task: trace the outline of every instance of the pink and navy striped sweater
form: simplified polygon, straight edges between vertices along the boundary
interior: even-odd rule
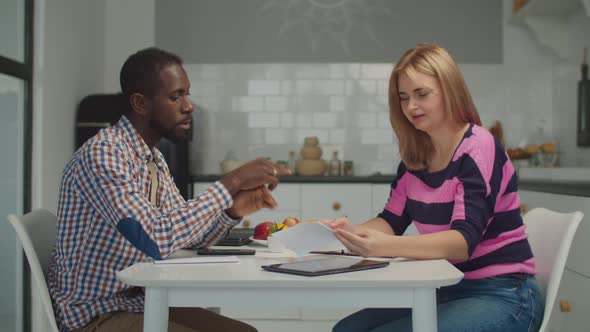
[[[402,234],[412,222],[422,235],[451,229],[459,232],[467,239],[469,258],[464,261],[451,261],[455,266],[464,273],[466,279],[480,279],[503,274],[518,273],[535,274],[535,263],[520,212],[520,200],[517,191],[517,175],[504,149],[485,128],[472,124],[465,134],[454,154],[452,160],[444,170],[433,172],[408,170],[402,162],[399,166],[396,178],[392,184],[389,200],[379,217],[387,221],[397,235]]]

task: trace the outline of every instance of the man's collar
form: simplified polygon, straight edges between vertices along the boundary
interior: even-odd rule
[[[161,154],[157,152],[157,148],[155,146],[151,151],[137,130],[133,125],[129,119],[124,115],[120,119],[116,126],[120,127],[125,135],[126,135],[134,151],[136,152],[140,159],[144,160],[146,163],[152,160],[154,160],[159,167],[161,167],[161,162],[164,162],[160,158]]]

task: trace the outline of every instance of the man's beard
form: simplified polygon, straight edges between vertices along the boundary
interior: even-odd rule
[[[189,138],[191,133],[191,129],[182,129],[174,128],[174,129],[165,134],[163,137],[175,143],[182,142],[190,140]]]

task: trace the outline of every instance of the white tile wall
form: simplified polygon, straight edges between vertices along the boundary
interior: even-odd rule
[[[265,97],[264,102],[264,108],[266,111],[277,112],[283,112],[287,110],[288,99],[284,97],[276,97],[268,96],[270,97]]]
[[[389,124],[388,103],[388,79],[392,68],[391,64],[250,64],[204,65],[188,64],[187,68],[195,103],[200,111],[206,113],[207,122],[196,124],[195,131],[200,133],[200,140],[207,144],[193,144],[192,161],[199,165],[198,174],[219,173],[219,164],[228,150],[233,150],[240,159],[250,159],[258,157],[269,157],[275,160],[287,160],[289,150],[299,151],[305,136],[318,136],[324,151],[323,159],[330,159],[333,149],[337,149],[350,160],[354,160],[357,174],[395,171],[399,158],[395,138]],[[461,65],[462,70],[485,126],[490,127],[497,119],[502,122],[507,142],[511,146],[526,143],[541,124],[552,135],[555,127],[570,126],[575,112],[575,99],[565,103],[566,111],[574,114],[556,122],[553,114],[557,101],[553,98],[575,98],[575,80],[566,84],[568,89],[561,88],[563,81],[572,76],[572,69],[566,66],[555,69],[536,65],[526,66],[519,65]],[[589,160],[590,154],[586,153],[577,159]],[[213,123],[217,128],[204,128]]]
[[[280,81],[270,80],[253,80],[248,83],[248,95],[260,95],[264,96],[271,95],[276,95],[280,94]]]

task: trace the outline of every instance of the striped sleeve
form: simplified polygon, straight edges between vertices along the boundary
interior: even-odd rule
[[[407,180],[405,176],[408,172],[402,162],[399,164],[396,177],[391,185],[390,197],[384,209],[377,217],[385,220],[390,226],[396,235],[402,235],[410,224],[411,220],[406,210],[407,194]]]
[[[458,231],[463,235],[468,245],[468,255],[472,255],[477,245],[480,243],[482,236],[493,213],[490,194],[489,177],[487,170],[493,168],[494,158],[494,154],[485,157],[481,150],[476,150],[476,154],[472,151],[463,155],[459,171],[457,175],[458,182],[455,194],[454,202],[454,206],[451,219],[451,229]]]

